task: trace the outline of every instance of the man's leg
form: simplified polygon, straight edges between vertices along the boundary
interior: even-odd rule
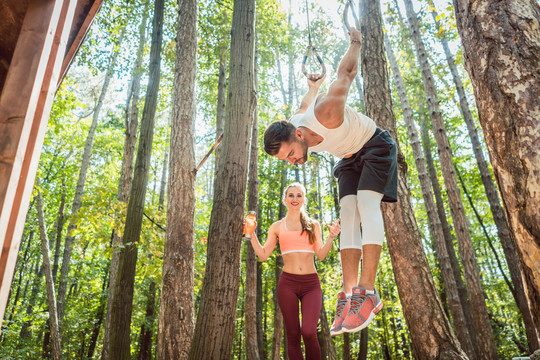
[[[367,244],[363,246],[363,250],[362,269],[360,279],[357,286],[365,288],[367,290],[373,290],[381,251],[382,246],[373,244]]]
[[[374,191],[364,190],[360,190],[357,195],[358,207],[362,222],[362,238],[363,250],[362,271],[358,287],[353,288],[353,293],[350,302],[348,313],[342,324],[344,331],[349,332],[355,332],[367,327],[375,315],[379,312],[382,307],[382,303],[374,287],[375,280],[384,236],[384,225],[380,205],[383,195]]]
[[[341,233],[340,238],[342,275],[343,283],[343,291],[338,294],[336,316],[330,331],[333,336],[343,333],[341,325],[348,311],[348,300],[352,292],[352,288],[357,285],[358,279],[359,263],[362,255],[361,244],[360,219],[360,215],[358,211],[356,195],[346,195],[340,199],[341,215]]]
[[[362,271],[358,286],[369,290],[373,290],[382,246],[384,239],[384,225],[381,208],[381,202],[383,195],[377,192],[369,190],[359,190],[357,194],[358,209],[362,223],[362,242],[363,248]]]
[[[348,248],[350,249],[344,249],[340,251],[342,272],[343,284],[343,291],[348,295],[352,294],[352,288],[358,285],[358,281],[359,265],[362,255],[362,250],[358,249]]]
[[[341,209],[341,234],[340,236],[341,274],[343,278],[343,291],[350,296],[353,287],[357,285],[358,281],[358,273],[360,261],[362,257],[362,233],[360,230],[360,214],[358,210],[358,200],[356,195],[346,195],[339,200],[339,204]]]

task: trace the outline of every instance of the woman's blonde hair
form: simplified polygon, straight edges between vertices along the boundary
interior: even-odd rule
[[[295,187],[300,189],[303,194],[304,199],[304,203],[300,211],[300,220],[302,228],[302,233],[307,232],[310,244],[314,244],[316,238],[315,233],[314,226],[314,222],[305,211],[305,206],[307,202],[306,194],[306,190],[304,186],[297,182],[295,182],[289,185],[288,185],[284,192],[283,202],[285,202],[289,189]]]

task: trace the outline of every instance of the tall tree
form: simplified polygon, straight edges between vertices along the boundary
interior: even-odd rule
[[[34,235],[34,231],[32,229],[29,233],[24,252],[20,262],[18,259],[16,266],[16,271],[20,274],[17,282],[17,286],[14,297],[12,302],[11,311],[5,313],[9,313],[8,319],[4,323],[10,324],[12,320],[21,294],[21,290],[23,281],[23,275],[26,271],[25,270],[27,264],[29,268],[32,268],[32,264],[27,261],[30,247]],[[11,286],[11,289],[9,297],[8,304],[12,297],[13,291],[14,281]],[[1,335],[0,333],[0,340],[5,333],[3,331]],[[20,244],[22,245],[24,242],[24,237]],[[28,281],[25,283],[28,284]],[[22,292],[25,293],[26,291]]]
[[[218,160],[214,194],[214,199],[209,228],[206,270],[201,293],[201,300],[189,359],[230,358],[234,333],[239,282],[239,269],[242,228],[245,205],[245,196],[251,128],[255,106],[254,85],[255,4],[255,0],[238,0],[234,2],[231,35],[231,56],[229,68],[229,83],[225,125],[221,156]]]
[[[124,247],[120,250],[118,269],[118,274],[114,288],[114,293],[111,310],[111,323],[109,353],[110,359],[130,359],[130,330],[135,274],[137,259],[137,246],[140,236],[144,207],[153,140],[155,114],[157,105],[160,77],[164,0],[155,0],[152,30],[152,40],[150,53],[149,76],[145,101],[141,122],[141,127],[132,185],[127,211],[124,233],[122,240]]]
[[[64,244],[64,249],[60,274],[60,279],[57,298],[59,322],[61,326],[65,313],[65,307],[67,287],[68,275],[71,263],[71,259],[75,238],[74,232],[77,226],[78,213],[82,205],[82,199],[86,183],[86,178],[90,164],[95,133],[101,113],[101,109],[103,105],[118,57],[119,52],[116,48],[111,55],[110,62],[106,72],[101,92],[93,110],[92,122],[89,129],[83,152],[82,161],[71,210],[71,216]],[[125,33],[125,26],[118,39],[119,48],[123,41]]]
[[[226,58],[227,52],[224,48],[220,53],[218,83],[218,92],[216,108],[216,133],[215,140],[218,141],[219,137],[223,134],[226,105],[226,101],[227,79]],[[222,152],[221,147],[217,147],[215,151],[215,163],[217,163],[220,156]],[[214,173],[214,177],[217,172],[217,168],[215,168]]]
[[[414,11],[411,0],[404,0],[407,16],[411,31],[411,35],[416,51],[417,61],[421,69],[425,92],[431,119],[433,123],[435,138],[439,152],[439,157],[449,201],[450,207],[466,281],[469,297],[471,303],[473,320],[478,337],[478,349],[477,354],[480,359],[497,359],[497,353],[485,301],[485,296],[481,283],[480,272],[472,242],[469,223],[466,216],[458,185],[453,163],[451,151],[440,107],[434,79],[423,42],[421,38],[417,15]]]
[[[105,314],[106,306],[107,291],[108,281],[108,276],[107,272],[103,278],[103,284],[101,289],[101,293],[99,303],[97,310],[96,310],[90,337],[90,343],[88,347],[87,356],[88,359],[92,359],[97,345],[98,339],[104,318]],[[82,354],[82,348],[81,351]]]
[[[39,189],[36,197],[37,209],[40,232],[41,243],[43,258],[43,266],[45,275],[47,296],[47,300],[49,315],[49,322],[52,345],[52,358],[55,360],[62,360],[61,334],[58,321],[56,298],[49,249],[49,240],[47,235],[41,190]],[[36,182],[37,186],[40,187],[39,177]]]
[[[258,283],[257,278],[258,274],[257,269],[257,257],[250,242],[246,241],[246,261],[245,300],[245,334],[246,360],[260,360],[260,354],[258,346],[257,305],[257,289]],[[252,127],[249,163],[248,198],[248,211],[258,214],[258,189],[259,185],[258,174],[258,120],[256,108],[257,99],[252,100],[255,102]],[[257,58],[255,58],[254,78],[255,90],[257,89]],[[256,91],[252,95],[256,97]]]
[[[416,358],[421,359],[466,358],[461,349],[443,309],[432,278],[421,242],[421,236],[413,213],[406,176],[406,164],[398,148],[398,187],[399,203],[383,204],[383,211],[387,241],[405,317],[410,330],[412,344]],[[384,47],[381,10],[379,0],[360,0],[362,40],[361,60],[365,100],[367,115],[377,120],[378,126],[388,130],[397,142],[395,119],[390,95],[390,91]],[[418,312],[418,307],[431,310],[428,312]]]
[[[156,283],[153,278],[150,281],[149,287],[147,293],[146,311],[139,337],[139,345],[138,360],[151,359],[152,357],[152,346],[153,332],[156,313]],[[158,209],[162,212],[164,205],[167,180],[168,151],[165,151],[162,168],[159,196]]]
[[[136,58],[132,71],[124,117],[125,135],[122,162],[119,182],[117,200],[127,204],[131,188],[133,177],[133,167],[137,137],[139,110],[139,104],[140,85],[142,74],[142,63],[146,41],[146,30],[148,14],[148,0],[145,4],[139,28],[139,41]],[[109,269],[109,280],[108,285],[107,308],[105,320],[102,354],[102,360],[108,360],[109,340],[110,334],[112,301],[113,300],[119,261],[119,247],[122,242],[120,231],[113,230],[112,239],[112,252]]]
[[[157,359],[188,359],[194,329],[195,313],[193,292],[194,282],[194,241],[195,185],[195,156],[194,143],[195,101],[197,38],[198,0],[187,0],[181,2],[178,12],[177,23],[177,36],[173,98],[173,109],[171,130],[167,214],[167,227],[164,253],[162,291],[160,303],[159,325]]]
[[[271,354],[270,359],[273,360],[278,360],[282,358],[280,354],[282,345],[282,341],[286,340],[286,336],[282,336],[284,328],[284,320],[277,299],[277,285],[275,290],[273,288],[273,301],[274,305],[273,324],[273,333]],[[287,167],[282,165],[283,166],[280,173],[280,187],[278,199],[283,199],[285,189],[287,185]],[[274,270],[275,283],[278,284],[282,271],[283,265],[284,265],[282,257],[280,253],[276,258]],[[279,210],[278,219],[284,218],[286,214],[286,208],[282,201],[279,201]],[[284,356],[288,356],[286,351],[284,351]],[[279,243],[277,245],[279,248]]]
[[[320,315],[319,319],[320,321],[321,330],[319,334],[319,340],[321,348],[321,353],[325,354],[325,358],[329,360],[337,360],[336,351],[334,343],[330,334],[330,330],[331,324],[329,324],[325,307],[324,302],[324,293],[323,298]]]
[[[40,284],[42,280],[44,273],[44,268],[39,257],[36,263],[34,273],[33,271],[34,278],[32,282],[31,288],[31,292],[29,298],[26,308],[26,312],[25,316],[26,320],[22,324],[20,332],[20,338],[25,339],[31,336],[31,331],[30,329],[32,324],[31,317],[34,311],[34,307],[37,299],[40,288]]]
[[[540,116],[540,85],[538,81],[540,77],[540,27],[540,5],[533,0],[487,1],[453,0],[458,31],[462,40],[465,65],[472,82],[481,125],[484,133],[495,177],[499,187],[507,216],[517,244],[530,306],[537,332],[540,328],[540,270],[538,264],[540,253],[540,127],[538,120]]]
[[[56,223],[56,232],[55,241],[52,273],[54,282],[55,284],[58,270],[58,265],[60,254],[61,242],[64,223],[65,209],[66,196],[65,175],[62,178],[62,183],[61,200],[58,212]]]
[[[58,269],[58,263],[60,255],[61,243],[63,229],[64,223],[64,216],[66,195],[66,191],[65,180],[66,176],[64,172],[62,179],[62,185],[61,198],[55,225],[55,235],[50,243],[49,249],[54,247],[52,270],[53,284],[57,283],[56,282],[56,278]],[[50,347],[50,341],[51,335],[49,326],[46,330],[44,337],[43,348],[43,352],[48,354]],[[58,318],[58,313],[56,309],[56,315]],[[55,294],[56,297],[56,291]]]
[[[429,134],[430,124],[427,120],[426,115],[425,104],[420,94],[416,94],[416,98],[420,99],[420,115],[421,119],[420,124],[423,149],[426,163],[436,203],[437,211],[444,236],[446,247],[456,283],[460,300],[467,322],[468,328],[472,343],[476,350],[478,341],[476,339],[477,335],[475,329],[466,288],[461,273],[461,268],[454,247],[454,240],[446,212],[445,207],[445,202],[442,195],[442,190],[440,185],[431,150],[431,142]],[[394,5],[401,27],[406,28],[397,0],[394,0]],[[410,49],[406,40],[404,44],[408,51],[414,51]]]
[[[457,287],[445,242],[444,234],[441,225],[441,221],[437,212],[430,181],[417,130],[413,117],[412,111],[398,64],[389,40],[385,34],[385,46],[403,112],[403,116],[405,120],[414,156],[428,218],[430,231],[435,245],[436,253],[440,266],[451,311],[455,326],[457,336],[463,349],[471,360],[476,358],[474,349],[468,329],[466,320],[459,296]]]
[[[477,335],[473,323],[471,308],[468,299],[467,290],[463,281],[461,269],[454,246],[454,242],[450,226],[445,209],[445,203],[443,199],[442,192],[438,177],[437,170],[435,167],[431,147],[431,141],[429,133],[429,123],[425,116],[421,114],[420,131],[424,155],[436,203],[437,211],[440,220],[446,247],[454,276],[460,300],[467,322],[469,333],[473,347],[476,347],[477,341],[476,339]],[[420,110],[422,114],[424,113],[424,110]]]
[[[446,34],[440,23],[438,14],[433,0],[428,0],[431,12],[445,55],[456,89],[459,99],[459,103],[462,115],[467,127],[473,150],[486,194],[497,230],[498,234],[505,256],[512,281],[513,286],[512,293],[522,315],[530,348],[534,350],[539,348],[538,338],[526,296],[514,239],[511,232],[494,182],[482,149],[482,145],[479,140],[476,126],[471,112],[462,81],[457,68],[454,57],[450,50]]]
[[[155,316],[156,284],[153,278],[150,282],[147,294],[146,310],[144,319],[139,336],[139,349],[137,359],[139,360],[152,359],[152,332]]]

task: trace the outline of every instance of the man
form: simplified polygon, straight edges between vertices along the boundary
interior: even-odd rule
[[[308,159],[307,150],[318,152],[326,151],[340,158],[333,171],[338,180],[342,226],[340,249],[343,283],[343,291],[338,294],[336,317],[331,328],[331,335],[358,331],[366,327],[383,306],[374,284],[384,236],[384,227],[380,205],[381,201],[397,202],[397,148],[389,133],[378,128],[373,120],[346,105],[347,95],[357,73],[361,41],[360,31],[353,29],[349,32],[350,46],[339,64],[336,80],[331,83],[326,94],[317,94],[324,77],[313,75],[308,79],[309,89],[302,101],[298,112],[288,121],[276,121],[267,128],[264,135],[264,144],[266,152],[292,164],[304,164]],[[358,280],[359,265],[362,258],[361,276]]]

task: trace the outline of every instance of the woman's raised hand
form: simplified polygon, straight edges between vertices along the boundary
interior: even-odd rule
[[[339,220],[337,220],[332,223],[333,224],[327,225],[327,227],[330,232],[330,236],[334,238],[340,233],[341,229],[340,230]]]

